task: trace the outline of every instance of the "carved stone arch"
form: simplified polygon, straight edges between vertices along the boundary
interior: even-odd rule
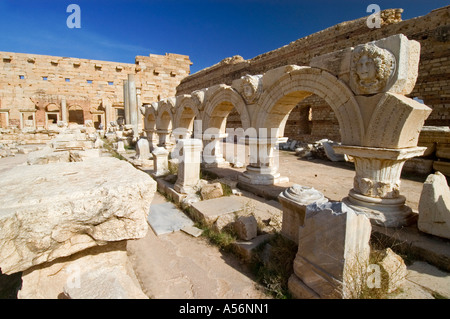
[[[190,95],[184,95],[177,97],[177,104],[174,119],[174,128],[184,128],[192,131],[194,119],[200,119],[201,117],[200,112],[197,107],[197,104],[194,98]]]
[[[209,88],[208,93],[212,92],[207,98],[205,102],[205,107],[202,118],[203,122],[203,130],[213,127],[219,129],[221,133],[225,133],[226,119],[234,107],[239,114],[244,131],[251,126],[251,119],[245,102],[240,94],[230,86],[223,84],[214,87]]]
[[[152,131],[156,130],[157,112],[155,105],[157,103],[151,103],[153,104],[148,104],[144,105],[144,115],[143,113],[144,121],[144,129],[147,131]]]
[[[283,137],[285,124],[291,110],[302,100],[308,96],[314,94],[324,99],[333,110],[339,123],[341,139],[342,143],[348,145],[361,145],[364,134],[364,127],[362,117],[358,103],[355,98],[353,93],[347,85],[328,72],[317,68],[307,67],[301,67],[294,65],[290,65],[267,71],[263,77],[263,92],[260,99],[256,122],[256,128],[278,128],[278,137]]]
[[[174,107],[164,101],[160,101],[159,103],[158,101],[158,107],[156,124],[156,128],[159,130],[172,130],[173,126],[173,121],[174,113],[173,115]]]

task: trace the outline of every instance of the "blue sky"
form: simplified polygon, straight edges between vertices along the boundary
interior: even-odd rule
[[[133,63],[136,55],[175,53],[189,55],[192,62],[191,73],[212,65],[227,57],[239,54],[247,60],[268,51],[276,49],[293,41],[341,22],[369,15],[366,11],[368,4],[377,3],[382,9],[393,8],[404,8],[403,20],[427,14],[432,10],[450,4],[443,0],[355,0],[339,1],[311,0],[307,1],[297,0],[191,0],[51,0],[0,0],[0,51],[28,53]],[[81,11],[81,29],[71,29],[66,26],[66,21],[70,14],[65,11],[70,4],[79,4]]]

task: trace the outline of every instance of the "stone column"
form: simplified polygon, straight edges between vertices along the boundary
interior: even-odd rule
[[[285,183],[290,180],[286,177],[282,177],[278,171],[278,153],[275,149],[276,145],[287,141],[287,138],[245,137],[245,142],[249,145],[250,157],[250,163],[247,165],[246,170],[243,174],[238,177],[239,181],[249,184],[266,185],[272,185],[278,183]]]
[[[287,238],[298,244],[298,237],[299,227],[304,225],[307,205],[314,203],[319,204],[327,203],[328,199],[321,193],[313,188],[295,184],[278,195],[278,199],[283,208],[283,213],[281,234]]]
[[[123,90],[124,108],[125,124],[130,124],[130,110],[129,95],[129,91],[128,80],[123,80]]]
[[[222,150],[222,140],[229,135],[225,133],[218,133],[214,134],[203,133],[203,141],[204,145],[203,152],[203,160],[202,165],[207,168],[210,167],[228,167],[229,163],[225,159]]]
[[[133,127],[133,138],[137,138],[138,136],[138,117],[139,111],[138,113],[137,96],[135,78],[135,74],[128,74],[128,85],[129,101],[129,105],[130,123]]]
[[[348,195],[343,201],[349,206],[358,212],[362,212],[368,216],[373,224],[380,225],[387,227],[397,227],[406,226],[416,222],[417,214],[413,213],[411,208],[405,205],[406,198],[400,194],[400,178],[402,169],[404,164],[407,159],[422,155],[426,148],[424,147],[416,147],[395,149],[370,147],[348,146],[343,145],[339,146],[334,146],[336,153],[351,155],[354,159],[356,173],[353,186]]]
[[[300,299],[323,299],[352,298],[361,286],[366,283],[362,281],[361,275],[366,273],[370,251],[369,241],[371,233],[371,225],[369,219],[363,214],[359,214],[341,202],[327,202],[320,205],[314,204],[307,206],[304,226],[300,227],[299,231],[298,252],[295,258],[293,267],[294,271],[288,282],[288,287],[293,296]]]
[[[144,129],[143,119],[141,115],[141,112],[137,111],[137,119],[136,117],[137,125],[137,131],[140,132]],[[136,100],[137,110],[139,110],[142,108],[141,93],[141,88],[136,88]]]
[[[178,142],[181,147],[180,161],[178,167],[178,178],[174,186],[174,190],[180,193],[184,193],[185,194],[195,192],[194,188],[198,183],[200,179],[200,168],[202,145],[202,141],[198,139],[180,139]]]
[[[62,97],[61,102],[61,113],[62,117],[61,119],[64,123],[68,123],[68,118],[66,97]]]
[[[110,125],[110,122],[114,120],[113,117],[112,110],[112,106],[111,102],[107,99],[106,98],[102,100],[102,103],[105,110],[105,130],[106,132]]]

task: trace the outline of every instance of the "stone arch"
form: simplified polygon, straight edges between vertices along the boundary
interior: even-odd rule
[[[172,130],[173,124],[173,107],[167,103],[163,101],[160,101],[158,106],[157,115],[156,126],[158,130]]]
[[[263,77],[263,83],[264,89],[259,102],[260,109],[257,115],[256,124],[256,128],[276,128],[278,137],[282,137],[284,132],[284,126],[291,110],[302,100],[314,93],[325,100],[333,110],[339,123],[341,139],[342,143],[348,145],[361,145],[362,139],[364,135],[364,128],[363,121],[358,104],[351,90],[341,81],[331,74],[318,68],[306,67],[301,67],[294,65],[290,65],[268,71]]]
[[[153,130],[152,131],[156,130],[157,112],[155,108],[152,104],[148,105],[145,105],[144,121],[144,129],[147,131]]]
[[[240,94],[228,85],[222,84],[208,89],[214,92],[207,97],[205,110],[202,117],[204,130],[213,127],[219,129],[221,133],[225,133],[226,119],[234,107],[240,116],[242,125],[244,130],[251,126],[251,120],[247,109],[246,104]]]
[[[184,95],[177,98],[177,105],[175,114],[174,119],[174,127],[179,128],[188,129],[189,131],[193,131],[193,126],[195,118],[200,119],[200,113],[197,107],[195,100],[189,95]]]

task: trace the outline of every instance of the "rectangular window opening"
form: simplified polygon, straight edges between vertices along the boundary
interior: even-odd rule
[[[92,84],[94,82],[91,80],[87,80],[87,81],[88,84]]]
[[[65,82],[70,82],[70,78],[65,78]]]

